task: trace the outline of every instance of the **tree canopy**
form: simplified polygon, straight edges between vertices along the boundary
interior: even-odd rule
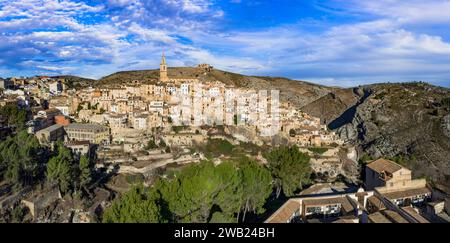
[[[27,120],[27,111],[18,107],[17,105],[7,105],[5,106],[0,108],[0,115],[7,118],[7,121],[8,125],[15,126],[19,128],[20,129],[24,128]]]
[[[46,163],[46,150],[42,147],[40,145],[38,141],[34,136],[30,135],[25,131],[21,131],[15,136],[6,138],[5,140],[0,142],[0,174],[4,174],[5,179],[15,186],[16,188],[19,187],[32,185],[37,181],[38,181],[43,174],[43,164]]]
[[[58,155],[52,158],[48,161],[46,175],[47,180],[49,183],[58,185],[61,191],[65,193],[69,191],[73,185],[75,175],[73,166],[74,160],[71,152],[68,148],[64,147],[62,143],[58,143]]]
[[[107,209],[103,215],[103,222],[108,223],[151,223],[166,222],[161,216],[161,208],[157,202],[159,197],[156,191],[151,189],[146,189],[142,186],[134,186],[131,190],[124,194],[117,200],[115,200],[111,206]]]
[[[268,161],[269,165],[269,169],[275,182],[275,186],[277,187],[277,197],[282,190],[286,196],[293,196],[296,191],[303,188],[306,184],[310,183],[310,179],[312,171],[310,164],[310,157],[306,154],[300,152],[297,146],[291,147],[281,147],[273,150],[265,155],[265,157]]]
[[[90,162],[87,156],[81,156],[79,162],[79,174],[80,186],[82,187],[86,187],[91,181],[91,173]]]
[[[272,191],[270,172],[264,167],[249,159],[243,159],[235,163],[229,161],[216,165],[209,161],[204,161],[198,164],[188,166],[178,173],[171,179],[159,179],[151,189],[134,189],[115,201],[112,206],[105,211],[104,222],[110,222],[163,222],[194,222],[198,223],[215,222],[238,222],[240,213],[250,211],[261,213],[266,200],[270,195]],[[134,215],[136,211],[144,212],[144,216],[140,217]]]

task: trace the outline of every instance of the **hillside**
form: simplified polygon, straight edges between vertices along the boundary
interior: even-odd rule
[[[95,84],[96,80],[69,75],[65,75],[61,76],[55,76],[52,78],[56,78],[65,79],[65,83],[69,89],[73,88],[77,89],[84,88],[91,86],[92,86]]]
[[[409,83],[407,84],[379,84],[366,86],[353,90],[358,97],[358,101],[333,121],[329,123],[330,128],[335,129],[344,140],[358,146],[361,158],[363,156],[368,159],[383,157],[391,158],[413,170],[416,177],[426,177],[443,185],[448,189],[450,184],[450,106],[447,102],[450,98],[450,90],[422,83]],[[340,105],[342,98],[337,97],[336,107]],[[315,103],[322,103],[326,96]]]

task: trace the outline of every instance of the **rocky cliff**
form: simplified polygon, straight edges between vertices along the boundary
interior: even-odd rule
[[[360,157],[374,158],[385,157],[391,158],[413,170],[416,177],[424,176],[449,187],[450,167],[450,108],[443,101],[450,96],[450,89],[436,87],[423,83],[409,83],[407,84],[380,84],[362,87],[358,89],[358,102],[329,124],[331,128],[335,129],[341,137],[348,142],[358,146]]]

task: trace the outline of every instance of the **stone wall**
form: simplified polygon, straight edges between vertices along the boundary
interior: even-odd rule
[[[402,184],[398,184],[394,187],[381,187],[375,189],[382,194],[391,192],[395,191],[411,189],[419,188],[423,188],[427,186],[427,183],[425,179],[417,179],[415,180],[407,181],[406,180],[404,185]]]

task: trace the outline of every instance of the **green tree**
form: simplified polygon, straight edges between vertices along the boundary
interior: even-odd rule
[[[64,147],[62,143],[58,143],[58,155],[50,159],[47,165],[46,178],[49,183],[58,185],[60,190],[64,193],[68,192],[73,184],[74,175],[73,164],[73,158],[70,150]]]
[[[275,181],[275,185],[277,189],[277,196],[278,198],[282,190],[286,196],[293,196],[298,189],[302,189],[304,185],[309,184],[312,170],[310,166],[310,157],[306,154],[300,152],[297,146],[291,147],[281,147],[273,150],[265,155],[265,157],[269,163],[269,169]]]
[[[40,180],[43,174],[43,165],[46,161],[46,150],[42,147],[34,136],[27,134],[27,132],[22,129],[16,136],[7,138],[3,141],[0,142],[0,174],[4,174],[5,179],[7,180],[17,188],[24,186],[28,186],[33,185]]]
[[[235,223],[235,219],[232,217],[221,212],[214,212],[210,221],[210,223]]]
[[[242,192],[241,210],[243,211],[243,221],[245,221],[246,212],[251,211],[257,213],[263,213],[264,209],[263,208],[267,198],[269,197],[272,192],[272,178],[270,172],[264,167],[259,165],[254,161],[247,158],[242,160],[239,172],[240,172],[240,185]]]
[[[15,126],[21,130],[21,129],[25,128],[25,126],[27,119],[27,111],[24,109],[19,108],[17,105],[7,105],[5,106],[0,108],[0,115],[7,118],[7,124],[11,126]]]
[[[77,113],[78,113],[83,109],[83,105],[80,103],[79,105],[78,103],[77,109]]]
[[[155,142],[154,138],[151,138],[148,142],[146,148],[148,150],[154,149],[158,148],[158,147]]]
[[[226,161],[217,166],[210,161],[202,161],[201,163],[188,166],[168,179],[158,179],[151,189],[145,189],[141,187],[136,188],[115,201],[111,207],[106,210],[103,222],[192,222],[197,223],[218,222],[222,223],[237,222],[241,211],[253,211],[261,214],[266,200],[270,195],[272,186],[270,173],[267,169],[248,159],[243,159],[237,163]]]
[[[86,187],[91,181],[91,170],[89,160],[86,156],[81,156],[79,163],[80,179],[79,177],[81,187]]]
[[[113,202],[112,206],[106,209],[103,215],[103,222],[108,223],[153,223],[166,222],[161,215],[161,208],[158,202],[159,196],[154,189],[147,190],[142,186],[133,187],[129,192],[124,194]]]
[[[236,191],[239,184],[239,177],[237,171],[231,163],[222,163],[216,167],[212,162],[204,161],[199,164],[188,166],[171,181],[161,180],[157,187],[162,196],[167,203],[172,215],[172,221],[179,222],[192,222],[203,223],[208,222],[211,215],[211,210],[215,205],[223,209],[227,206],[234,204],[228,199],[233,196]],[[225,211],[229,214],[240,207],[235,205],[229,210]]]

